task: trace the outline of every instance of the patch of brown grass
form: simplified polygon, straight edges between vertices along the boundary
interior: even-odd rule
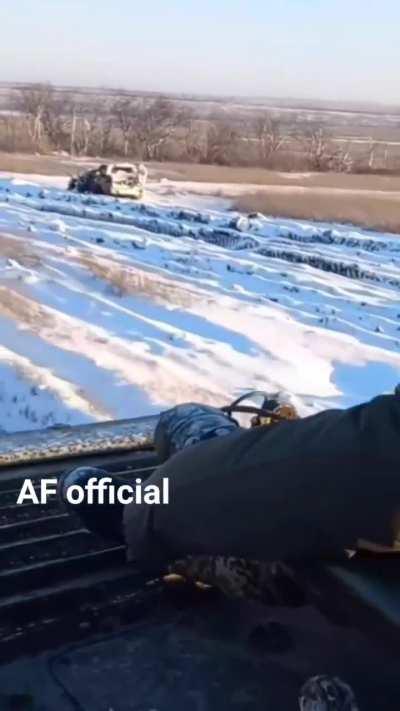
[[[1,315],[14,320],[27,326],[35,333],[38,324],[45,328],[49,329],[54,328],[54,318],[41,304],[20,294],[16,291],[5,286],[0,286],[0,311]]]
[[[72,160],[66,157],[46,155],[36,155],[8,153],[0,152],[0,171],[18,173],[47,175],[50,176],[68,176],[81,171],[86,168],[86,164]],[[92,163],[97,164],[99,161],[87,159],[88,164]]]
[[[235,209],[244,212],[257,212],[276,217],[283,217],[332,222],[349,223],[372,229],[391,232],[400,233],[400,200],[388,194],[378,194],[372,198],[370,194],[363,196],[360,192],[356,195],[336,194],[327,195],[315,194],[311,191],[306,193],[296,193],[286,194],[259,192],[244,194],[235,200]]]
[[[0,257],[14,259],[19,262],[23,266],[29,268],[33,268],[37,267],[41,264],[41,260],[32,248],[32,247],[28,240],[24,241],[19,238],[13,238],[12,236],[0,234]]]
[[[143,271],[130,266],[125,266],[117,262],[107,261],[84,254],[77,259],[80,264],[91,271],[96,277],[100,278],[113,289],[115,295],[120,296],[131,294],[136,296],[149,298],[162,305],[168,304],[186,308],[190,307],[193,302],[194,297],[186,285],[179,286],[166,278]]]
[[[170,163],[149,163],[151,175],[155,178],[165,177],[174,180],[179,180],[200,182],[223,183],[284,186],[322,187],[343,189],[362,190],[400,191],[400,176],[394,175],[360,174],[296,172],[288,173],[260,168],[222,166],[198,164]]]

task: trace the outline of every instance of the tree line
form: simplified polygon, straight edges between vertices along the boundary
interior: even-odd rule
[[[351,142],[335,141],[319,124],[299,129],[296,122],[278,120],[270,111],[257,111],[244,120],[223,112],[201,119],[183,104],[163,97],[118,97],[105,104],[100,100],[81,102],[65,95],[49,84],[37,84],[17,89],[13,111],[0,117],[0,150],[43,153],[60,152],[77,157],[85,156],[122,157],[128,160],[155,161],[181,161],[206,164],[255,166],[285,170],[309,169],[315,171],[351,172],[357,170],[373,170],[378,146],[372,140],[361,155],[354,156]]]

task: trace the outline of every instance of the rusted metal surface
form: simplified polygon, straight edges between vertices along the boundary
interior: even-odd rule
[[[106,422],[72,427],[64,426],[29,432],[22,432],[0,436],[0,468],[9,466],[83,456],[128,451],[139,451],[151,448],[153,444],[154,432],[158,419],[157,415],[148,417]]]

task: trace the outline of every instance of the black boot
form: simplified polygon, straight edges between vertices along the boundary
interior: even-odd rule
[[[91,478],[98,480],[106,477],[112,479],[109,473],[104,470],[93,467],[80,467],[59,476],[57,491],[59,501],[69,512],[77,514],[86,528],[100,536],[123,543],[122,524],[122,517],[123,505],[116,500],[114,504],[108,502],[108,491],[113,485],[116,489],[119,484],[115,481],[106,484],[104,491],[104,503],[100,503],[94,498],[93,503],[88,503],[86,493],[82,502],[74,504],[67,498],[68,488],[77,485],[84,488]]]

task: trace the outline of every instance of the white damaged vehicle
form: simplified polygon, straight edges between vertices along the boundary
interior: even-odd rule
[[[81,193],[88,193],[108,195],[116,197],[135,199],[141,199],[143,196],[148,174],[146,167],[142,164],[114,163],[116,164],[102,164],[97,168],[86,171],[80,175],[72,178],[69,183],[68,189]]]

